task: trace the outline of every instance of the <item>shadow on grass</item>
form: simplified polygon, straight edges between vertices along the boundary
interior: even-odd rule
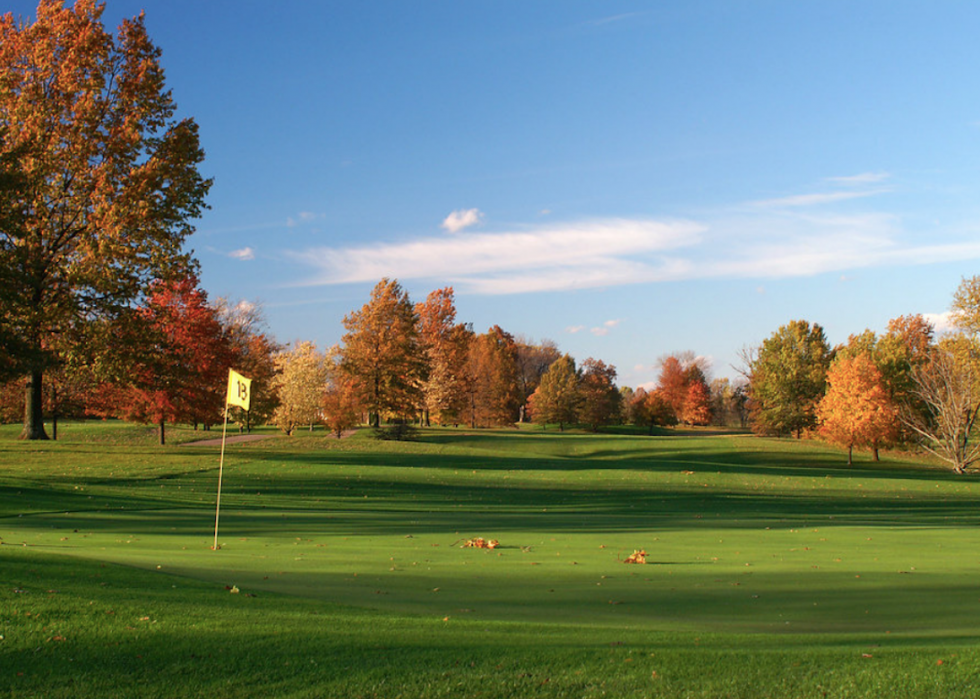
[[[397,534],[486,529],[496,531],[542,529],[555,532],[620,532],[647,529],[789,527],[818,522],[825,526],[963,527],[980,525],[980,493],[974,488],[926,490],[923,485],[974,482],[945,472],[886,465],[845,469],[829,466],[839,456],[816,445],[728,436],[649,438],[531,433],[487,433],[442,430],[427,432],[422,444],[346,443],[324,438],[241,445],[228,463],[223,491],[223,507],[240,511],[236,525],[249,534],[249,518],[268,526],[266,511],[304,518],[305,525],[333,533]],[[148,534],[165,526],[178,535],[200,529],[199,515],[215,503],[218,465],[201,466],[216,454],[186,446],[187,458],[156,460],[137,477],[107,477],[107,468],[62,475],[45,475],[22,485],[0,487],[6,516],[41,514],[68,527],[74,516],[57,513],[88,513],[86,526]],[[147,513],[143,521],[131,513]]]

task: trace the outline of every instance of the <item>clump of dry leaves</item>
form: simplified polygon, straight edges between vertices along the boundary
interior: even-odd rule
[[[636,550],[624,560],[624,563],[633,564],[646,564],[646,559],[647,553],[643,549],[639,550]]]
[[[462,546],[464,548],[470,548],[493,549],[497,548],[499,546],[499,542],[494,539],[486,540],[480,536],[476,538],[467,540]]]

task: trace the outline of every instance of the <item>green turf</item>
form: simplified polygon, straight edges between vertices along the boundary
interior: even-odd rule
[[[603,435],[534,430],[424,430],[418,443],[375,442],[362,435],[339,441],[320,431],[227,447],[218,551],[212,551],[218,450],[194,445],[154,447],[135,426],[99,423],[62,425],[57,443],[17,443],[15,427],[0,427],[0,696],[353,696],[972,697],[980,680],[980,482],[898,456],[845,468],[842,453],[819,444],[711,432]],[[462,549],[462,541],[479,536],[500,540],[496,550]],[[622,563],[635,549],[647,550],[647,565]]]

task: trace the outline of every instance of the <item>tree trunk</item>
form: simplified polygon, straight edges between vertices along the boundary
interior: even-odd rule
[[[165,445],[165,419],[161,417],[158,424],[159,428],[159,445]]]
[[[848,466],[852,466],[853,464],[852,459],[853,445],[849,445],[848,448]]]
[[[44,430],[43,415],[43,397],[42,393],[43,375],[40,370],[32,370],[25,391],[25,413],[23,429],[19,438],[25,440],[47,440],[48,436]]]
[[[873,462],[879,462],[879,446],[876,440],[872,445],[873,457]]]

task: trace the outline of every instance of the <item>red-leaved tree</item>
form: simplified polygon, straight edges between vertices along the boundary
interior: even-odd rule
[[[160,444],[165,444],[165,423],[184,423],[209,427],[221,420],[228,370],[235,360],[232,347],[195,276],[191,275],[179,280],[155,283],[144,307],[138,313],[144,331],[140,340],[139,357],[132,369],[130,383],[110,392],[114,397],[114,411],[126,419],[159,425]]]

